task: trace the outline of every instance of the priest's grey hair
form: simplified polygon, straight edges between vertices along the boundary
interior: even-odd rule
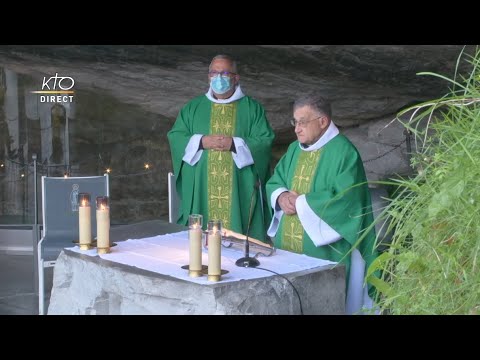
[[[212,60],[209,66],[209,72],[211,69],[212,64],[215,60],[222,59],[226,60],[230,62],[232,66],[232,72],[237,73],[237,66],[236,62],[231,56],[223,54],[218,54],[220,55],[216,55]]]
[[[321,115],[326,115],[330,121],[332,115],[331,104],[329,100],[319,95],[315,94],[308,94],[295,100],[293,107],[294,111],[299,108],[306,106],[311,107],[314,111],[319,113]]]

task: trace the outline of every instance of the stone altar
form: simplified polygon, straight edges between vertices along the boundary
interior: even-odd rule
[[[54,278],[48,314],[224,314],[300,314],[300,302],[291,285],[283,277],[270,273],[266,276],[252,279],[234,279],[235,271],[246,271],[227,262],[224,267],[222,254],[222,268],[227,268],[232,274],[231,280],[207,284],[197,283],[175,277],[168,273],[159,273],[108,260],[99,256],[91,256],[64,249],[58,258],[54,271]],[[294,271],[283,274],[296,288],[300,297],[304,314],[344,314],[345,278],[343,266],[326,265],[309,269]],[[137,239],[182,230],[186,228],[159,221],[142,223],[112,228],[111,235],[115,242],[130,239]],[[259,258],[263,266],[268,269],[268,258]],[[255,269],[248,269],[248,271],[262,271]]]

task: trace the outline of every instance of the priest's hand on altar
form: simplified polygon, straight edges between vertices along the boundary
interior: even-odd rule
[[[285,213],[287,215],[292,215],[296,214],[296,209],[295,202],[299,195],[294,191],[286,191],[281,194],[278,198],[278,203],[280,207]]]

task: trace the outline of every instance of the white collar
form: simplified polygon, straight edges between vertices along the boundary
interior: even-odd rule
[[[340,133],[338,129],[333,122],[332,120],[327,130],[314,144],[307,146],[305,146],[299,143],[300,148],[305,151],[312,151],[320,149],[336,136]]]
[[[235,91],[231,97],[226,99],[218,99],[213,96],[211,87],[209,87],[209,91],[205,94],[210,101],[221,104],[225,104],[233,102],[238,100],[244,97],[245,96],[241,89],[240,84],[238,84]]]

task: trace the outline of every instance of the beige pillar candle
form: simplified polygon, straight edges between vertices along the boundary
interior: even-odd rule
[[[86,193],[78,193],[79,209],[79,244],[81,249],[84,250],[88,249],[92,241],[91,230],[91,213],[90,198],[90,194]]]
[[[202,276],[202,222],[203,216],[199,214],[193,214],[189,216],[189,276],[193,277],[197,277]]]
[[[210,220],[208,224],[208,281],[219,281],[221,273],[221,229],[221,220]]]
[[[109,252],[110,244],[109,232],[110,230],[110,214],[107,196],[101,196],[97,198],[97,209],[96,213],[97,227],[97,248],[98,252],[103,253]]]
[[[190,251],[190,255],[189,270],[200,270],[201,272],[202,266],[202,254],[201,250],[202,240],[202,232],[201,228],[193,228],[189,230]]]

